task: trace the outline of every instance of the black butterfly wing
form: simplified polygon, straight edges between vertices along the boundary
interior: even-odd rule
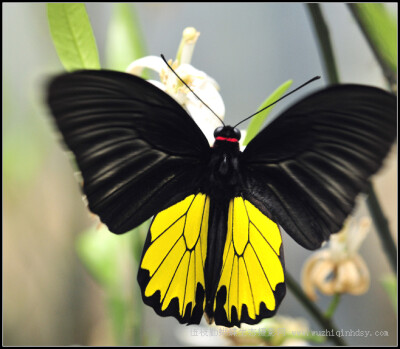
[[[135,227],[158,212],[191,193],[207,162],[210,148],[204,135],[184,109],[171,97],[146,81],[132,75],[113,71],[99,70],[86,70],[61,75],[52,80],[48,89],[48,104],[67,145],[73,152],[83,176],[83,190],[87,197],[90,210],[99,215],[102,222],[106,224],[111,231],[118,234],[123,233]]]
[[[245,183],[245,196],[273,220],[282,226],[299,244],[309,249],[317,249],[331,234],[339,231],[346,217],[353,209],[357,194],[366,189],[367,182],[370,176],[378,170],[396,137],[397,106],[395,97],[380,89],[358,85],[337,85],[322,90],[307,97],[287,110],[272,122],[251,141],[244,151],[243,158],[247,172]]]

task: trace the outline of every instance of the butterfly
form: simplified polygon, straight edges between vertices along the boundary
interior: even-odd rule
[[[275,314],[285,295],[285,269],[281,230],[285,231],[300,245],[309,250],[317,249],[331,234],[339,231],[355,204],[356,196],[366,189],[369,178],[379,169],[396,136],[396,97],[378,88],[352,84],[331,86],[313,93],[294,104],[271,122],[241,151],[239,145],[241,135],[238,128],[224,125],[214,131],[215,142],[211,147],[205,136],[187,112],[170,96],[141,78],[121,72],[102,70],[82,70],[57,76],[48,84],[47,101],[56,124],[67,146],[73,153],[83,177],[83,191],[88,200],[88,206],[114,234],[127,232],[154,216],[144,246],[137,277],[144,303],[152,307],[159,316],[171,316],[186,324],[198,324],[204,315],[216,324],[230,327],[256,323]]]

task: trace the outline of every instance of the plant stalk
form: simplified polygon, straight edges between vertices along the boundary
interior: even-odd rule
[[[346,345],[345,341],[337,335],[340,331],[335,327],[330,318],[326,317],[319,309],[305,294],[301,288],[291,275],[286,271],[285,275],[286,277],[286,283],[288,287],[301,304],[305,307],[315,320],[319,323],[321,327],[325,329],[330,333],[332,333],[332,336],[326,337],[337,345],[342,346]]]
[[[326,23],[323,17],[319,4],[315,3],[307,4],[307,6],[314,24],[315,32],[317,36],[323,59],[325,69],[329,78],[330,84],[335,84],[339,83],[339,79],[332,47],[328,28]]]
[[[392,92],[395,87],[397,83],[397,78],[396,71],[393,71],[387,62],[386,62],[384,57],[371,36],[363,20],[360,10],[359,6],[361,6],[364,4],[354,4],[356,3],[351,4],[347,4],[347,5],[354,18],[365,38],[370,48],[379,64]]]
[[[388,221],[385,216],[382,210],[372,184],[373,183],[369,183],[369,194],[366,201],[369,210],[373,221],[378,233],[379,237],[387,258],[395,275],[397,275],[397,249],[393,238],[390,232]]]

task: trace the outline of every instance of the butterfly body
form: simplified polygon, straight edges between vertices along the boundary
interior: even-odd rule
[[[204,311],[207,315],[210,322],[214,317],[213,305],[217,290],[217,285],[219,280],[220,272],[223,262],[222,258],[224,246],[226,241],[227,223],[229,201],[222,201],[216,200],[211,202],[211,211],[208,240],[207,242],[209,254],[206,259],[205,264],[205,279],[206,295],[205,293],[206,301]]]
[[[210,150],[210,158],[208,166],[208,171],[200,188],[210,199],[210,214],[208,234],[207,249],[209,252],[205,261],[205,278],[207,306],[208,310],[209,318],[212,318],[212,303],[215,297],[217,283],[219,279],[220,270],[222,265],[222,258],[224,246],[226,239],[228,210],[230,199],[239,194],[240,190],[241,177],[239,167],[240,150],[238,142],[234,142],[223,140],[215,140],[214,146]]]
[[[216,200],[228,201],[237,194],[240,189],[242,183],[241,172],[241,167],[240,163],[241,159],[241,152],[239,148],[240,131],[236,129],[236,136],[230,134],[233,128],[229,126],[225,126],[225,127],[216,132],[214,145],[210,149],[210,156],[206,174],[203,186],[205,192],[214,196]]]
[[[243,196],[244,180],[243,176],[245,172],[244,165],[241,158],[242,154],[239,147],[240,131],[230,126],[226,126],[216,129],[214,133],[215,141],[213,145],[210,149],[210,155],[209,162],[207,166],[208,171],[200,188],[199,191],[205,193],[210,199],[210,214],[208,232],[207,249],[208,253],[205,262],[205,286],[206,290],[205,297],[206,298],[204,311],[209,322],[215,321],[215,313],[214,304],[217,294],[218,288],[218,284],[223,266],[223,256],[226,243],[227,233],[227,226],[229,213],[230,203],[234,198]],[[227,322],[227,319],[218,319],[221,312],[217,311],[217,322]]]
[[[214,133],[215,141],[211,148],[202,132],[185,110],[170,96],[141,78],[119,72],[86,70],[60,75],[49,84],[48,101],[52,114],[68,148],[73,152],[83,177],[83,189],[91,209],[112,232],[121,235],[154,216],[144,245],[138,276],[143,301],[162,316],[173,316],[181,323],[199,323],[204,313],[219,326],[239,326],[243,323],[254,324],[275,314],[285,294],[284,260],[281,228],[306,249],[317,249],[332,234],[339,231],[345,219],[353,209],[357,195],[366,188],[370,176],[378,170],[396,137],[396,98],[385,91],[372,87],[357,85],[341,85],[328,87],[303,98],[270,123],[241,151],[239,147],[240,131],[230,126],[219,127]]]

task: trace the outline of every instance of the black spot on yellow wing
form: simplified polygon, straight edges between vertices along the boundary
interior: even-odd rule
[[[180,323],[199,323],[204,312],[205,294],[204,266],[207,252],[207,241],[209,210],[209,198],[201,192],[196,195],[190,195],[183,200],[173,205],[156,215],[151,225],[145,245],[139,270],[138,279],[142,292],[142,297],[145,303],[153,307],[160,316],[174,316]]]
[[[226,326],[238,326],[242,323],[256,324],[263,318],[273,316],[285,294],[283,250],[281,236],[278,226],[252,204],[241,197],[236,197],[230,201],[229,207],[227,236],[223,256],[223,264],[214,305],[214,315],[216,324]]]

